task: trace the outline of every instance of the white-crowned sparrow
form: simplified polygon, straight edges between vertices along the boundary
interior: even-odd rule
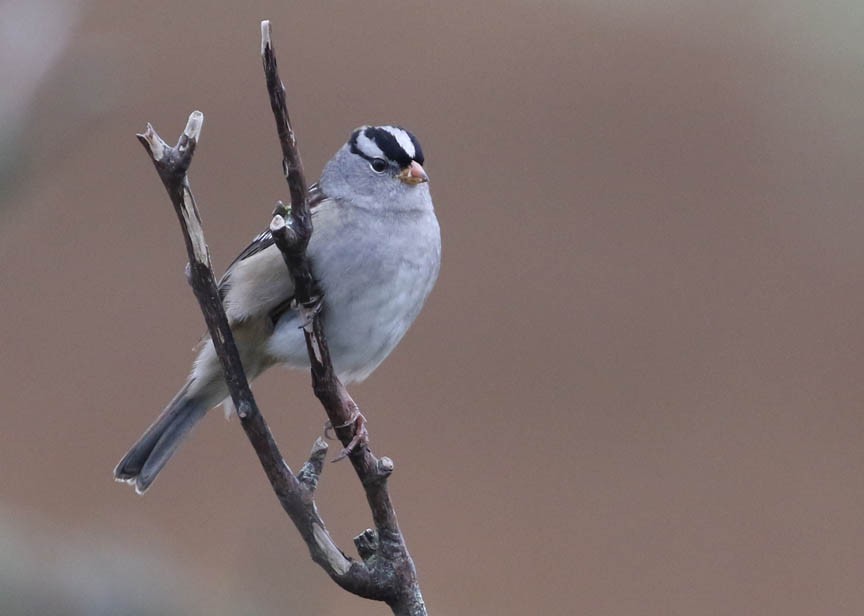
[[[419,143],[409,131],[395,126],[365,126],[358,129],[326,165],[318,183],[309,189],[314,230],[308,249],[312,270],[324,294],[323,322],[337,374],[344,383],[365,379],[393,350],[420,311],[437,278],[440,264],[440,234],[423,165],[424,157]],[[299,315],[289,307],[294,288],[282,258],[268,231],[258,236],[230,265],[218,285],[247,376],[251,380],[279,362],[298,368],[309,366]],[[209,337],[201,348],[186,384],[115,468],[115,479],[135,484],[136,491],[143,494],[194,425],[210,409],[225,399],[228,393],[219,362]]]

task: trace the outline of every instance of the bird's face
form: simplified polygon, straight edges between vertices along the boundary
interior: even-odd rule
[[[428,177],[422,165],[425,159],[420,145],[415,136],[403,128],[392,126],[363,126],[354,131],[348,141],[326,166],[320,182],[322,190],[328,197],[346,200],[362,207],[412,209],[429,201]]]

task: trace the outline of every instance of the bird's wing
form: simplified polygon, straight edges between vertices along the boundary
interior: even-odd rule
[[[233,271],[239,263],[261,252],[274,245],[274,241],[269,228],[255,237],[235,258],[229,265],[218,284],[220,296],[223,300],[231,286],[231,275]]]
[[[252,241],[230,264],[219,282],[219,292],[229,318],[232,323],[268,313],[275,321],[290,303],[293,296],[293,286],[280,252],[275,246],[272,234],[268,230],[255,237]],[[328,201],[316,183],[309,188],[309,204],[314,216],[316,210]]]
[[[230,275],[234,267],[240,262],[268,248],[274,244],[271,232],[268,229],[255,237],[235,258],[229,265],[218,284],[219,288],[220,296],[224,299],[227,289],[230,285]],[[310,210],[314,210],[327,200],[317,182],[308,187],[308,198]]]

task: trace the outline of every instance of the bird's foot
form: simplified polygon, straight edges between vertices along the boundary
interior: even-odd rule
[[[309,301],[302,304],[295,302],[293,306],[300,316],[301,323],[299,328],[307,331],[311,331],[312,326],[314,319],[321,311],[323,307],[323,295],[317,295],[312,297]]]
[[[353,434],[352,438],[349,442],[335,457],[331,462],[337,462],[352,454],[357,448],[368,443],[368,435],[365,416],[356,407],[353,414],[347,422],[334,427],[330,421],[325,423],[325,438],[331,440],[335,440],[335,430],[354,426]]]

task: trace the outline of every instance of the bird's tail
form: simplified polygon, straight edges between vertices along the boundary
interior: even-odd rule
[[[114,469],[115,480],[132,483],[139,494],[144,493],[194,426],[210,409],[226,399],[228,392],[218,357],[210,340],[205,338],[188,381]],[[259,351],[273,328],[268,318],[245,322],[232,328],[247,378],[249,382],[274,363],[273,358]]]
[[[176,395],[159,416],[117,465],[113,472],[116,480],[134,484],[137,493],[142,494],[146,491],[181,443],[195,425],[218,400],[214,402],[213,396],[202,396],[200,392],[196,394],[191,393],[193,380],[190,380]]]

